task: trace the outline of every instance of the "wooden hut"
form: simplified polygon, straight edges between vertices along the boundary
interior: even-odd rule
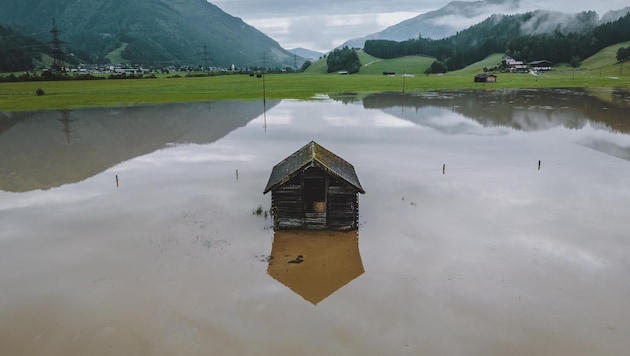
[[[360,183],[352,165],[315,142],[312,141],[274,166],[263,194],[272,191],[272,210],[274,229],[298,228],[307,229],[358,229],[358,193],[365,193]]]
[[[482,82],[495,83],[497,80],[497,76],[492,74],[479,74],[474,77],[474,82]]]

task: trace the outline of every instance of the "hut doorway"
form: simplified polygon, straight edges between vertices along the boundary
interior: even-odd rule
[[[326,213],[326,179],[304,179],[303,184],[303,200],[305,204],[305,212],[312,213]]]
[[[324,227],[327,223],[327,205],[326,201],[327,181],[325,178],[308,178],[303,180],[303,196],[305,219],[306,226],[316,227]]]

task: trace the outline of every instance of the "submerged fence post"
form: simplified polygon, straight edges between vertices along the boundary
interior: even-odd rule
[[[116,186],[119,187],[119,184],[118,175],[115,176],[116,180]]]
[[[445,173],[445,164],[443,164],[443,176]]]
[[[239,178],[238,168],[237,170],[236,168],[236,180],[240,179]]]
[[[541,166],[541,162],[539,159],[538,164],[538,170],[540,170]]]

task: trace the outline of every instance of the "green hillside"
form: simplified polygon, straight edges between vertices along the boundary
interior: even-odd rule
[[[370,55],[360,50],[357,52],[362,66],[359,74],[364,75],[382,75],[385,71],[390,72],[394,72],[398,75],[404,73],[419,75],[423,74],[425,69],[430,66],[435,59],[430,57],[420,56],[408,56],[391,59],[381,59]],[[584,72],[592,71],[594,76],[618,76],[620,69],[620,65],[615,58],[617,50],[621,47],[626,47],[630,46],[630,42],[626,42],[610,46],[583,61],[581,66],[577,70]],[[474,76],[475,74],[482,73],[484,68],[491,68],[499,65],[504,54],[500,53],[495,53],[478,62],[472,64],[460,70],[449,72],[449,76]],[[327,69],[325,58],[314,62],[306,71],[307,74],[327,74]],[[575,70],[566,64],[558,63],[554,65],[554,72],[558,73],[567,71],[571,72]],[[627,70],[630,74],[630,65]],[[553,75],[553,72],[546,74]]]
[[[326,74],[327,72],[327,67],[326,58],[320,58],[319,60],[315,61],[314,60],[310,66],[309,66],[305,72],[305,73],[310,74]]]
[[[360,73],[363,74],[383,74],[383,72],[393,72],[398,75],[404,73],[418,75],[423,73],[431,64],[435,59],[430,57],[422,56],[408,56],[387,60],[379,59],[369,55],[362,51],[359,51],[359,55],[362,65]]]
[[[500,63],[502,58],[505,54],[497,53],[498,54],[493,54],[478,62],[472,64],[460,70],[455,72],[466,75],[473,75],[483,73],[483,68],[491,68],[496,66]]]
[[[127,48],[128,44],[129,43],[121,43],[120,47],[119,47],[108,53],[104,56],[113,64],[120,64],[127,63],[127,60],[125,60],[122,54],[125,49]]]
[[[427,67],[429,67],[434,60],[434,58],[422,56],[409,56],[391,59],[380,59],[370,55],[359,49],[357,52],[361,65],[360,70],[358,74],[363,75],[381,75],[385,72],[393,72],[399,75],[405,73],[417,75],[422,74]],[[327,68],[326,59],[324,58],[314,62],[306,71],[307,74],[327,74]]]
[[[130,62],[138,64],[161,65],[175,64],[188,65],[207,65],[225,67],[234,64],[238,67],[266,65],[270,67],[293,65],[293,55],[281,47],[277,42],[241,20],[226,13],[216,6],[204,0],[110,0],[106,1],[92,0],[22,0],[18,1],[0,1],[0,23],[32,35],[42,43],[49,43],[53,17],[60,32],[60,40],[64,42],[64,51],[73,53],[92,63],[105,63],[108,55],[117,62]]]
[[[616,74],[613,72],[617,72],[620,65],[617,63],[616,56],[617,51],[621,47],[626,47],[630,46],[630,42],[624,42],[607,47],[602,50],[594,55],[584,60],[581,65],[580,69],[593,70],[599,70],[604,71],[607,73]]]

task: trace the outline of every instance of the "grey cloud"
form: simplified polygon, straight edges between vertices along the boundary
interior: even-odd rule
[[[420,14],[440,9],[450,2],[443,0],[419,1],[415,0],[395,0],[391,1],[373,0],[353,0],[341,1],[337,0],[305,1],[267,0],[220,0],[211,2],[232,16],[236,16],[253,25],[280,43],[284,48],[303,47],[314,50],[325,52],[349,40],[364,37],[406,20],[402,18],[399,22],[384,24],[375,21],[377,15],[396,13]],[[520,0],[521,13],[538,9],[559,11],[570,14],[588,10],[596,11],[600,17],[610,10],[620,9],[627,6],[627,0],[611,0],[596,2],[581,0],[561,0],[552,2],[539,0]],[[502,6],[515,0],[494,0],[495,7],[484,9],[477,20],[481,21],[495,12],[501,12]],[[447,23],[457,31],[472,25],[470,18],[450,17]],[[333,22],[328,20],[341,16],[356,19],[356,15],[365,15],[364,21]],[[545,26],[549,26],[549,22],[532,22],[527,30],[532,32]],[[562,25],[568,30],[574,27],[574,23],[565,20]],[[564,20],[565,16],[559,16],[558,20]]]

